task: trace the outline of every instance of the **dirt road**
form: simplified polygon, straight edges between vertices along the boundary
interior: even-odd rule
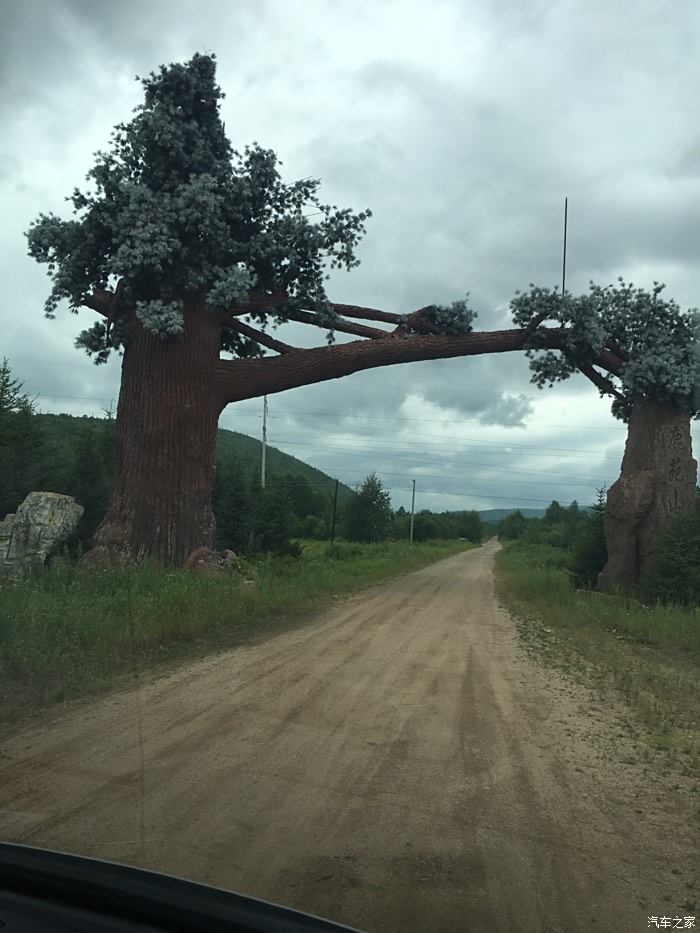
[[[306,627],[196,663],[80,707],[4,741],[0,761],[0,838],[122,861],[185,876],[303,909],[377,933],[512,931],[527,932],[647,929],[647,915],[677,915],[692,879],[693,829],[690,782],[665,773],[662,753],[647,777],[611,709],[602,709],[591,694],[528,660],[519,646],[515,626],[493,598],[493,559],[497,545],[491,543],[353,597]]]

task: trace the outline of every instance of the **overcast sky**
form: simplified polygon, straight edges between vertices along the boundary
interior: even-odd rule
[[[479,329],[509,326],[508,302],[531,282],[553,287],[560,279],[564,195],[569,195],[568,288],[582,292],[591,278],[605,285],[620,275],[645,287],[660,279],[683,308],[700,305],[700,125],[696,100],[700,81],[700,7],[695,0],[569,0],[469,0],[299,0],[100,2],[89,0],[4,0],[0,5],[0,238],[0,351],[43,411],[100,415],[118,396],[120,357],[99,368],[73,346],[74,337],[95,317],[90,311],[44,320],[42,306],[49,287],[46,270],[28,257],[23,233],[41,210],[69,216],[64,197],[83,182],[95,150],[106,147],[113,124],[129,118],[142,93],[133,76],[204,51],[216,52],[226,127],[235,149],[255,140],[278,153],[285,179],[322,177],[321,200],[358,210],[372,208],[357,270],[334,274],[328,286],[331,299],[405,313],[432,302],[450,302],[470,291]],[[392,366],[269,397],[268,442],[353,485],[376,469],[392,492],[393,506],[409,505],[411,480],[417,479],[417,508],[541,507],[553,499],[591,503],[598,487],[617,478],[626,432],[590,383],[578,376],[552,390],[537,391],[521,354]],[[228,406],[220,426],[259,437],[262,402]],[[282,339],[323,342],[323,336],[298,327]]]

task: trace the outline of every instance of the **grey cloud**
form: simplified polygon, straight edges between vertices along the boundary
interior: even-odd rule
[[[497,424],[508,426],[524,426],[523,421],[526,416],[532,413],[533,407],[530,398],[523,394],[515,396],[504,396],[496,402],[489,405],[480,416],[480,422],[486,425]]]
[[[672,178],[682,178],[697,179],[700,174],[700,138],[695,138],[691,143],[687,144],[673,161],[669,169],[669,176]]]

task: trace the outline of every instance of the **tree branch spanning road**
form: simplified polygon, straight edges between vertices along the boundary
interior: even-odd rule
[[[460,335],[416,335],[397,338],[389,332],[383,339],[364,340],[338,345],[297,350],[281,357],[229,361],[221,360],[214,366],[213,377],[216,391],[222,405],[344,376],[367,369],[409,362],[451,358],[524,350],[528,337],[522,328],[489,332],[476,332]],[[561,329],[540,330],[541,339],[548,348],[559,349],[564,336]],[[619,370],[618,364],[608,351],[601,351],[595,363],[613,373]]]

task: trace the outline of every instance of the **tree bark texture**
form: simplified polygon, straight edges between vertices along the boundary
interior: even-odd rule
[[[221,406],[217,404],[212,385],[212,375],[220,354],[220,322],[192,301],[184,303],[185,333],[183,337],[162,339],[145,330],[134,316],[129,320],[129,341],[124,352],[116,428],[116,472],[108,510],[95,535],[93,549],[82,559],[86,565],[142,559],[146,554],[161,563],[181,565],[188,553],[198,546],[213,548],[215,525],[212,503],[216,434]]]
[[[693,459],[690,426],[690,416],[654,402],[643,401],[635,404],[630,420],[620,478],[608,490],[605,526],[608,560],[598,579],[598,590],[603,592],[616,590],[633,591],[649,567],[659,535],[669,527],[675,512],[692,510],[696,498],[697,461]]]
[[[461,357],[523,350],[530,336],[522,328],[501,331],[468,333],[461,335],[426,335],[394,336],[389,334],[383,339],[354,341],[349,343],[310,349],[296,350],[279,357],[231,361],[220,360],[213,375],[222,405],[345,376],[363,370],[408,362]],[[559,329],[541,329],[541,346],[555,349],[560,348],[564,332]],[[603,349],[596,363],[613,371],[616,366],[613,355]]]

